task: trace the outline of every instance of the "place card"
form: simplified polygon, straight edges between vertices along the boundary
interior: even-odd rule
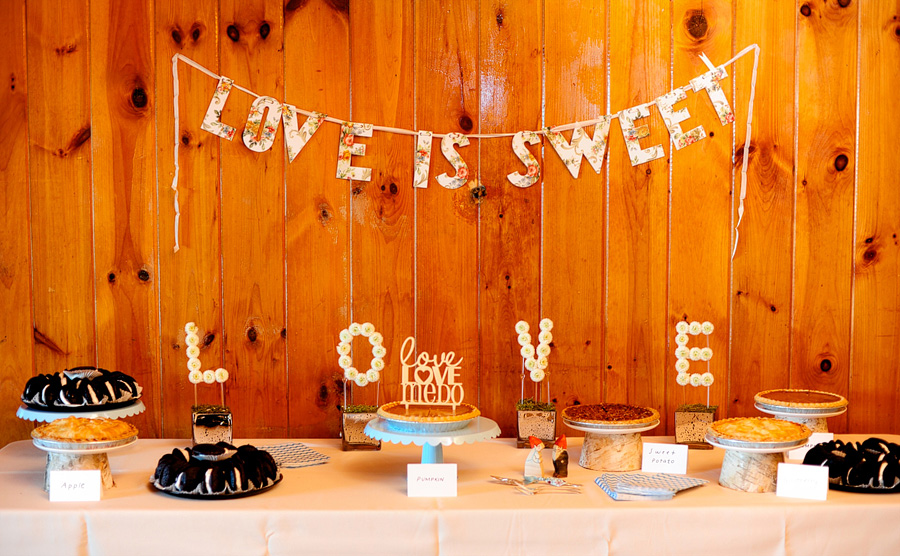
[[[641,470],[645,472],[680,474],[686,474],[687,469],[688,451],[688,446],[684,445],[657,443],[643,443],[642,465]]]
[[[802,461],[809,450],[813,447],[820,443],[829,442],[834,439],[834,434],[825,432],[814,432],[810,437],[807,443],[802,447],[789,451],[785,459]]]
[[[457,497],[457,464],[408,464],[407,480],[409,497]]]
[[[808,499],[826,501],[828,490],[828,467],[785,463],[779,463],[777,473],[776,496]]]
[[[102,489],[101,472],[97,469],[92,470],[53,470],[49,472],[49,498],[50,502],[69,501],[97,501],[101,500]]]

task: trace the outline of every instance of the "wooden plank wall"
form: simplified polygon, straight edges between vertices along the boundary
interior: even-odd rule
[[[664,417],[656,433],[673,432],[672,412],[679,403],[705,401],[705,391],[675,385],[674,326],[681,318],[714,322],[711,398],[723,416],[758,415],[751,399],[761,389],[794,386],[837,391],[852,400],[848,413],[831,424],[837,432],[900,433],[900,280],[900,194],[895,177],[900,135],[894,110],[900,60],[900,8],[895,1],[605,0],[302,0],[92,1],[2,0],[0,120],[0,444],[27,437],[30,426],[13,415],[28,376],[84,364],[118,368],[139,378],[148,410],[135,420],[144,436],[187,437],[194,390],[186,378],[183,323],[199,324],[204,368],[228,367],[232,377],[226,389],[241,437],[336,436],[343,393],[335,348],[338,332],[352,320],[371,321],[384,336],[389,358],[377,400],[397,398],[400,344],[411,334],[422,350],[462,355],[466,395],[512,436],[521,365],[512,325],[554,319],[550,395],[559,405],[611,401],[653,405]],[[504,133],[579,121],[646,103],[706,71],[700,53],[721,64],[751,42],[761,45],[744,215],[732,260],[753,56],[738,60],[723,83],[738,120],[721,127],[704,93],[688,93],[686,130],[702,124],[709,137],[676,151],[654,107],[642,146],[662,144],[666,157],[633,168],[617,120],[612,123],[604,166],[598,175],[586,163],[574,180],[547,141],[528,148],[541,164],[542,178],[528,189],[512,187],[505,174],[522,169],[506,138],[474,140],[458,150],[471,169],[469,185],[453,191],[441,187],[433,177],[450,169],[435,139],[428,188],[413,189],[414,137],[376,132],[352,164],[373,169],[371,182],[336,179],[338,126],[325,123],[294,162],[287,163],[281,129],[270,152],[256,153],[199,129],[216,80],[180,63],[179,126],[174,129],[172,55],[182,54],[256,92],[346,120],[447,133]],[[241,131],[252,97],[235,89],[221,118]],[[174,146],[179,142],[180,251],[174,252]],[[352,388],[353,402],[375,402],[376,388]],[[367,368],[369,346],[355,346],[356,364]],[[218,400],[217,388],[200,387],[199,401]]]

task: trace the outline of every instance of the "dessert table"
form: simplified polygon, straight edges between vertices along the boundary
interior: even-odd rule
[[[738,492],[717,485],[723,449],[690,451],[688,476],[710,480],[708,485],[682,492],[670,501],[614,501],[592,482],[601,473],[577,466],[583,439],[570,438],[569,481],[583,484],[583,494],[519,494],[514,488],[490,481],[490,474],[521,478],[527,451],[514,449],[515,439],[495,439],[472,445],[446,447],[445,461],[458,464],[458,498],[407,498],[406,493],[406,464],[420,462],[420,446],[385,444],[379,452],[341,452],[339,439],[301,440],[308,446],[332,458],[325,465],[283,470],[285,480],[268,492],[245,498],[212,501],[176,498],[154,490],[147,482],[160,456],[190,441],[146,439],[108,455],[117,487],[106,492],[101,502],[50,502],[42,489],[45,454],[29,441],[14,442],[0,450],[0,554],[71,555],[215,554],[220,555],[345,554],[354,553],[402,555],[561,554],[730,554],[817,554],[900,554],[900,494],[858,494],[829,490],[827,501],[812,501]],[[672,437],[644,437],[644,442],[672,442]],[[274,445],[285,441],[269,439],[251,441],[256,445]],[[871,435],[838,435],[843,440],[861,440]],[[900,442],[897,435],[882,435],[885,440]],[[545,470],[552,467],[546,450]]]

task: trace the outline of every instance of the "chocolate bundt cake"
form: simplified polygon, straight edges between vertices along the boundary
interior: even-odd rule
[[[216,444],[197,444],[192,448],[176,449],[160,458],[156,469],[150,481],[156,488],[174,494],[209,495],[229,495],[253,491],[273,485],[281,475],[273,458],[268,452],[260,450],[251,445],[244,445],[238,448],[223,441]]]
[[[51,374],[41,374],[28,379],[21,400],[30,406],[38,408],[57,408],[74,409],[101,406],[132,401],[140,396],[141,389],[134,378],[121,372],[113,372],[93,367],[78,367]]]
[[[900,446],[878,438],[870,438],[860,443],[852,442],[846,443],[840,440],[836,440],[816,445],[808,451],[804,459],[803,464],[825,466],[829,467],[829,483],[835,488],[861,491],[884,492],[900,492]]]

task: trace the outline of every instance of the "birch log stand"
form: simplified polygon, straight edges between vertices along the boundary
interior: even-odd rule
[[[736,449],[726,449],[720,473],[719,484],[725,487],[746,492],[763,493],[776,491],[777,464],[785,461],[782,453],[753,453]]]
[[[584,441],[579,461],[579,465],[585,468],[600,471],[610,471],[614,472],[640,470],[642,463],[642,439],[640,433],[651,430],[659,425],[658,419],[648,424],[627,427],[619,426],[592,426],[582,423],[577,423],[564,418],[564,423],[571,428],[585,433]]]

